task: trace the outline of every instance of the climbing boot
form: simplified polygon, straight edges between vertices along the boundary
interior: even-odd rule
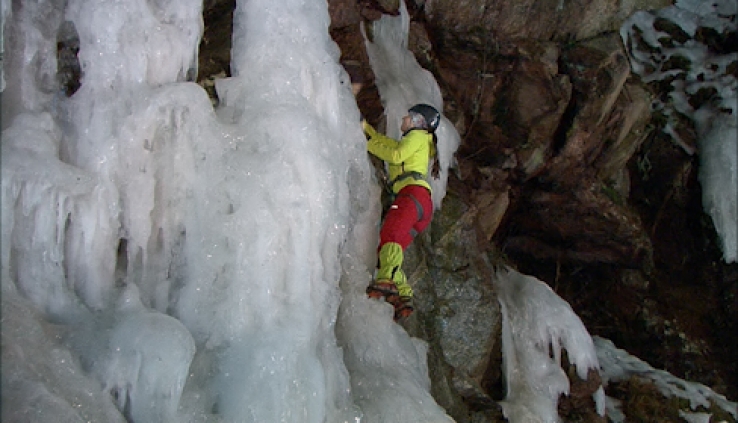
[[[414,306],[412,297],[398,297],[396,301],[391,304],[394,306],[394,320],[397,321],[404,319],[408,317],[412,314],[414,310]]]
[[[399,294],[398,290],[396,286],[392,281],[386,280],[380,280],[372,282],[366,289],[366,292],[369,298],[377,299],[384,298],[389,303],[393,304],[399,300]]]

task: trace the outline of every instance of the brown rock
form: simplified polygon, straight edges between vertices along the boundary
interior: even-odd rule
[[[331,31],[349,26],[355,25],[362,20],[359,6],[356,1],[338,0],[328,0],[328,7],[331,20],[330,27]]]
[[[595,180],[586,181],[578,180],[577,186],[566,190],[562,187],[556,191],[538,191],[524,195],[516,206],[515,233],[508,236],[505,241],[505,248],[511,250],[525,253],[540,259],[594,263],[607,263],[616,264],[626,267],[640,267],[651,260],[651,244],[638,216],[628,209],[613,202],[601,188],[601,183]]]
[[[570,383],[570,387],[569,394],[560,396],[558,407],[558,412],[563,421],[574,422],[601,423],[607,423],[608,419],[604,416],[600,416],[597,412],[597,408],[593,396],[597,390],[602,387],[601,377],[597,371],[590,369],[586,380],[581,379],[576,371],[576,367],[570,364],[565,350],[562,356],[562,366],[567,373]]]
[[[580,45],[564,53],[564,60],[567,64],[564,71],[571,75],[574,93],[570,108],[575,114],[571,117],[571,123],[563,122],[559,143],[556,156],[548,165],[547,178],[556,180],[566,176],[570,177],[574,174],[578,175],[598,159],[607,144],[612,144],[618,130],[622,129],[625,112],[614,107],[623,90],[624,82],[630,74],[630,68],[619,42],[611,36],[601,40],[598,44],[592,43]],[[619,107],[628,108],[630,102],[621,102]],[[644,119],[640,124],[646,124]]]
[[[637,84],[626,84],[623,89],[623,95],[619,96],[614,107],[617,111],[613,119],[608,122],[611,130],[607,135],[605,148],[594,164],[597,169],[599,178],[604,181],[615,181],[620,173],[625,169],[628,162],[640,147],[648,134],[646,127],[650,119],[649,109],[652,99],[651,95]]]
[[[461,37],[470,40],[484,40],[489,34],[498,39],[528,38],[542,40],[564,40],[588,38],[604,32],[617,29],[620,22],[634,11],[646,6],[637,2],[619,2],[612,0],[525,0],[513,2],[502,2],[489,0],[475,1],[437,0],[425,6],[430,23],[440,32],[442,37],[448,41]],[[649,1],[651,7],[667,6],[668,0]]]

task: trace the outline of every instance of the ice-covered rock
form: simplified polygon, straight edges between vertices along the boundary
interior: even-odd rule
[[[634,71],[644,82],[657,86],[657,91],[665,93],[651,107],[664,117],[664,131],[689,154],[700,153],[700,169],[699,178],[703,188],[703,207],[711,217],[720,238],[725,262],[730,263],[738,261],[738,119],[738,82],[735,69],[738,62],[738,53],[735,49],[737,4],[731,0],[705,2],[697,0],[682,0],[671,6],[658,10],[637,12],[624,22],[620,31]]]

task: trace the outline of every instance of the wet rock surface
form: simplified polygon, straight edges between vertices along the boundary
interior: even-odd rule
[[[433,397],[459,422],[504,422],[497,402],[505,396],[501,372],[500,310],[491,280],[496,265],[509,265],[548,283],[579,315],[592,335],[602,336],[650,364],[688,380],[702,383],[734,400],[738,399],[738,287],[738,266],[724,264],[711,220],[702,209],[702,192],[697,177],[699,159],[664,135],[650,105],[660,94],[658,84],[645,85],[633,76],[617,29],[633,10],[664,7],[666,1],[616,2],[607,0],[498,2],[486,1],[408,1],[411,20],[409,46],[420,63],[434,74],[444,92],[444,113],[456,126],[462,140],[444,204],[429,229],[408,249],[405,269],[416,290],[417,311],[404,326],[410,334],[428,340]],[[330,0],[331,33],[342,52],[341,63],[365,85],[356,97],[360,109],[369,122],[383,128],[383,111],[359,28],[386,14],[398,14],[398,2]],[[228,75],[229,17],[234,1],[208,1],[206,32],[200,54],[200,82],[217,75]],[[596,373],[586,381],[574,381],[570,396],[560,401],[560,412],[565,421],[598,421],[590,395],[599,384]],[[636,394],[639,383],[614,386],[607,394],[623,399]],[[727,46],[705,30],[699,34],[716,49]],[[655,410],[639,421],[661,421]]]

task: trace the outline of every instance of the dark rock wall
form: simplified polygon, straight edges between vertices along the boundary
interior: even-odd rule
[[[661,133],[649,110],[651,100],[660,94],[633,77],[617,29],[634,10],[664,7],[668,0],[619,1],[609,0],[499,1],[415,0],[407,4],[411,17],[410,47],[421,64],[433,73],[444,91],[445,111],[463,138],[444,204],[429,229],[408,249],[405,269],[416,289],[418,310],[405,325],[409,333],[429,341],[433,396],[459,422],[504,422],[496,402],[505,396],[501,376],[500,311],[491,282],[496,265],[511,265],[550,284],[575,310],[592,334],[607,337],[636,356],[688,380],[704,383],[735,401],[738,396],[738,326],[737,288],[738,266],[723,264],[711,220],[702,212],[697,158],[684,152]],[[365,83],[356,100],[364,116],[381,129],[385,118],[358,26],[364,22],[371,37],[371,22],[386,14],[397,14],[397,0],[330,0],[331,32],[342,53],[341,61],[353,76]],[[200,53],[200,79],[206,87],[215,75],[228,76],[230,17],[235,2],[211,0],[205,13],[206,31]],[[566,421],[594,421],[575,416],[591,415],[592,404],[575,400],[591,390],[584,381],[561,406]],[[621,386],[608,394],[627,398],[629,392]]]

